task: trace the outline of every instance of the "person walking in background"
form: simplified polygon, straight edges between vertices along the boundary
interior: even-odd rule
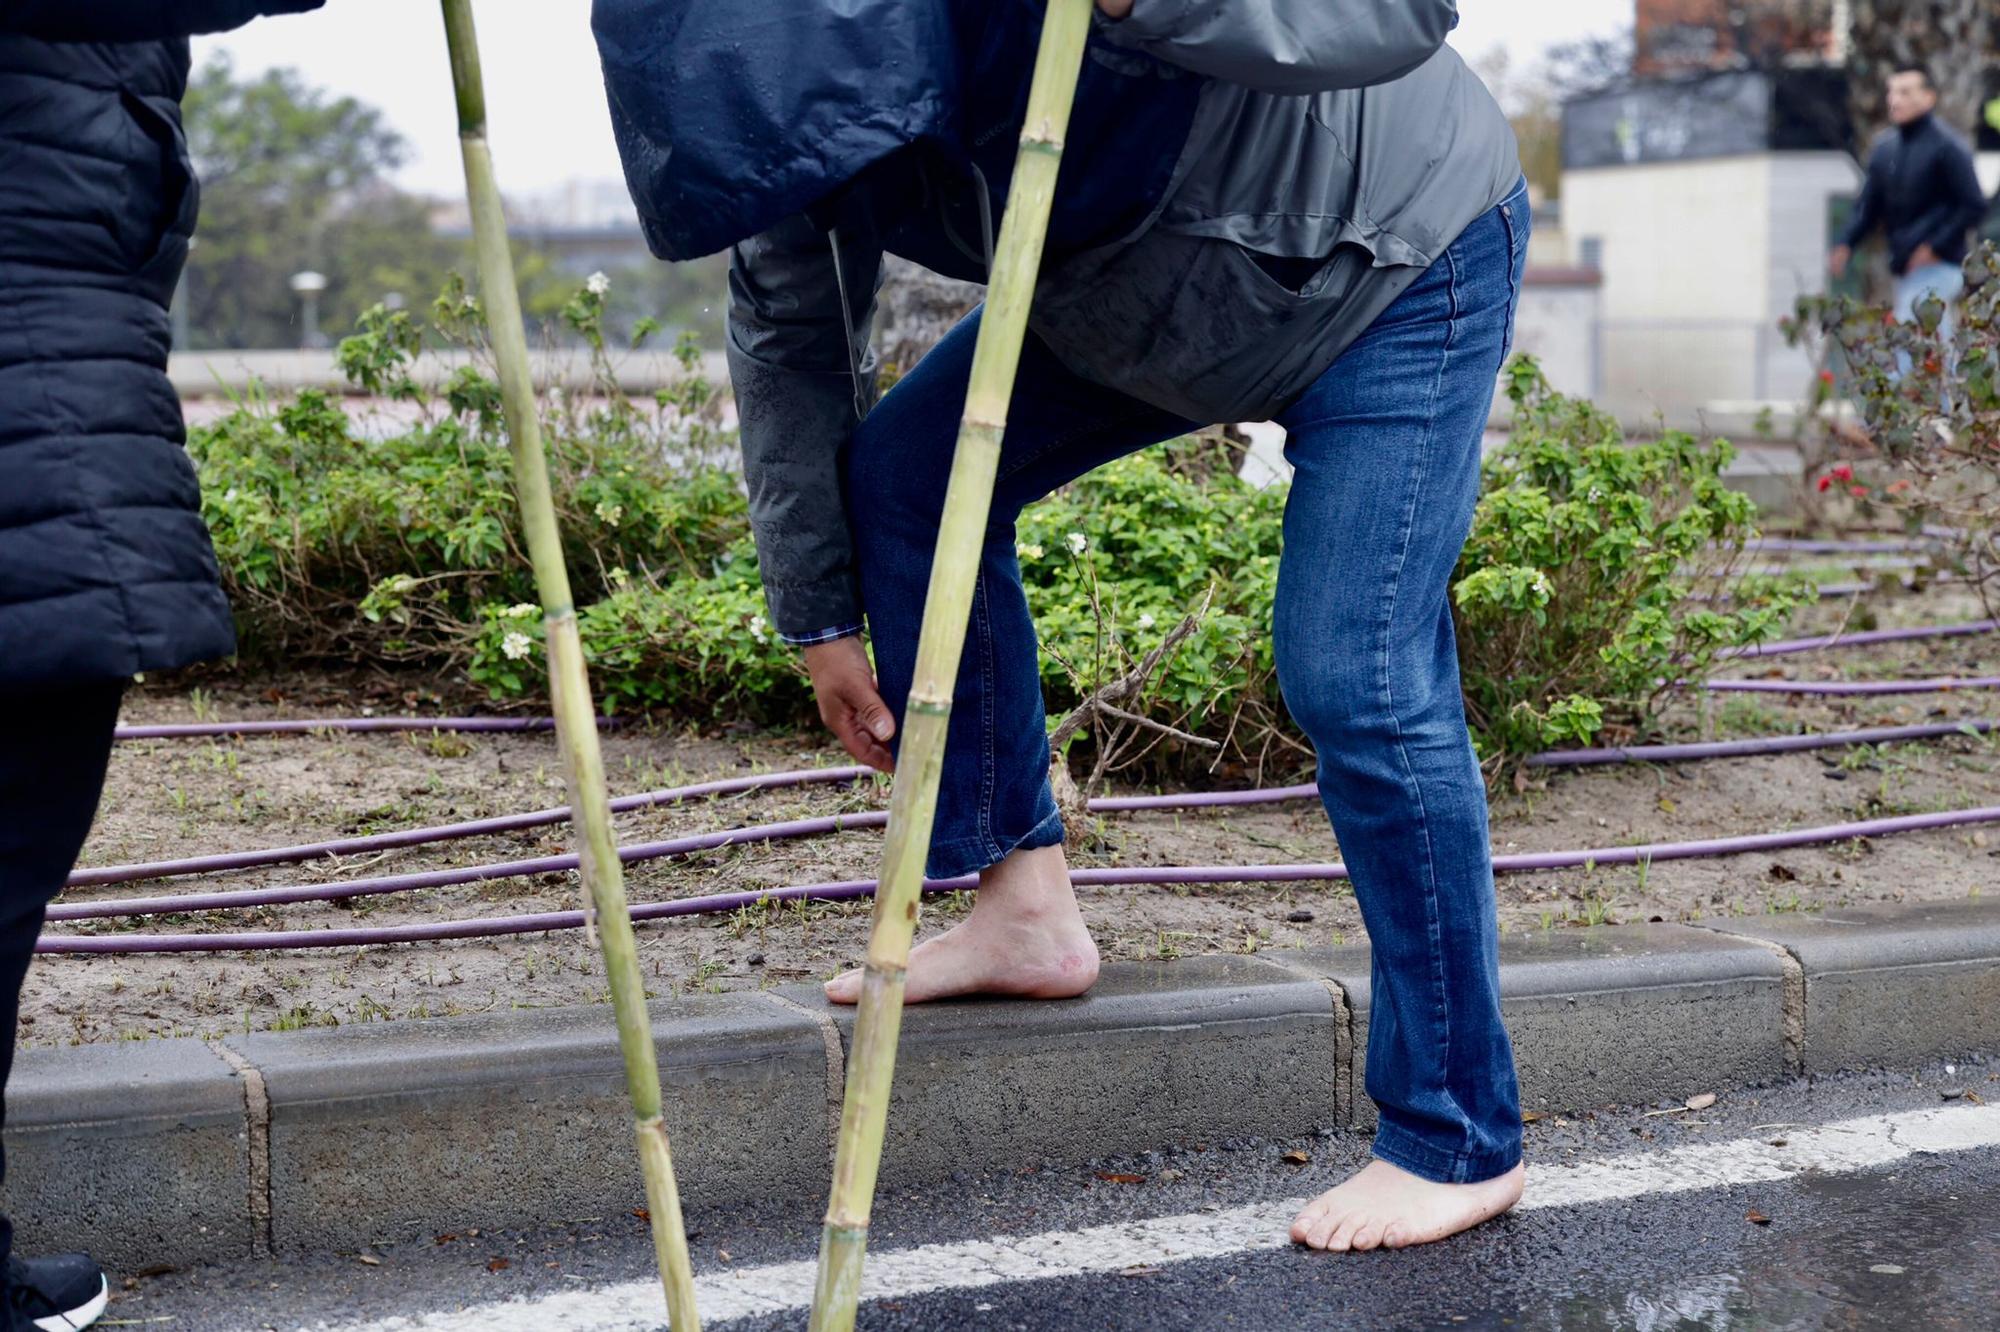
[[[1855,249],[1880,229],[1888,240],[1891,270],[1896,279],[1894,313],[1899,321],[1909,322],[1924,299],[1934,295],[1949,307],[1965,289],[1963,269],[1973,233],[1985,215],[1987,205],[1968,144],[1937,119],[1938,92],[1927,69],[1912,65],[1894,73],[1887,84],[1891,128],[1877,139],[1868,163],[1865,185],[1852,218],[1830,260],[1835,279],[1846,273]]]
[[[199,195],[179,122],[192,34],[231,29],[261,14],[317,9],[324,0],[0,0],[0,693],[12,721],[0,741],[0,1087],[11,1069],[19,996],[48,902],[60,892],[96,813],[123,689],[132,675],[229,655],[235,639],[184,442],[180,403],[168,379],[169,308],[195,224]],[[0,1332],[81,1329],[102,1316],[109,1290],[98,1266],[83,1254],[25,1260],[12,1255],[12,1225],[0,1215]]]

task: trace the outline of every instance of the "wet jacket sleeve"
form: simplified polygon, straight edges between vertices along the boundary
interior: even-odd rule
[[[793,642],[819,641],[858,629],[861,618],[847,514],[841,493],[839,455],[859,419],[833,251],[825,235],[801,216],[735,246],[731,259],[726,351],[737,409],[751,521],[772,625]],[[843,255],[864,385],[874,383],[874,361],[866,348],[881,265],[879,251]]]
[[[1370,86],[1398,79],[1433,57],[1457,23],[1457,0],[1136,0],[1130,13],[1121,20],[1100,19],[1100,28],[1112,40],[1209,77],[1273,94],[1300,94]]]
[[[163,40],[234,29],[260,16],[301,12],[319,8],[325,0],[0,0],[0,30],[51,41],[124,42]]]

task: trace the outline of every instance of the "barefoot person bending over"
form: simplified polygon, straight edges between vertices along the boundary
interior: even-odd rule
[[[912,952],[906,1000],[974,994],[1057,1000],[1088,991],[1100,964],[1070,884],[1052,788],[1036,635],[1017,565],[1015,522],[1024,507],[1108,461],[1217,422],[1277,419],[1293,469],[1272,632],[1285,703],[1318,752],[1318,781],[1373,942],[1373,1006],[1366,1089],[1381,1109],[1373,1163],[1300,1214],[1292,1236],[1319,1249],[1364,1249],[1438,1240],[1512,1207],[1522,1191],[1521,1111],[1498,995],[1497,930],[1483,783],[1464,719],[1447,590],[1477,499],[1482,432],[1511,331],[1530,218],[1513,135],[1492,98],[1444,42],[1457,20],[1454,0],[1098,0],[1009,422],[950,727],[928,872],[980,877],[972,913]],[[1039,0],[884,0],[875,6],[792,0],[760,39],[720,16],[702,37],[703,0],[681,0],[675,32],[647,20],[651,0],[598,0],[595,19],[628,174],[656,250],[673,258],[733,245],[728,350],[761,566],[773,623],[803,651],[825,722],[860,761],[892,767],[979,317],[974,311],[877,404],[868,338],[881,257],[891,251],[951,275],[981,280],[1009,177],[1041,10]],[[857,971],[826,985],[836,1004],[859,999]],[[744,93],[704,107],[698,76]],[[784,44],[753,72],[759,40]]]

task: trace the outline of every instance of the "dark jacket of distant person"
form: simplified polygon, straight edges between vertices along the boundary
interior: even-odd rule
[[[123,677],[225,655],[234,650],[233,629],[209,538],[202,522],[179,402],[166,374],[170,304],[194,229],[199,195],[181,128],[179,103],[189,75],[189,34],[231,29],[259,15],[316,9],[324,0],[0,0],[0,689]]]
[[[1879,226],[1887,235],[1893,272],[1900,277],[1908,272],[1914,252],[1927,243],[1942,263],[1961,265],[1968,256],[1970,238],[1984,217],[1987,202],[1977,177],[1972,152],[1964,141],[1930,114],[1880,135],[1872,151],[1862,194],[1841,242],[1851,248],[1865,242]]]

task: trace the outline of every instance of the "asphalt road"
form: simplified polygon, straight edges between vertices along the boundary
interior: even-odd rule
[[[1529,1195],[1520,1211],[1451,1242],[1395,1253],[1320,1255],[1284,1246],[1281,1229],[1292,1201],[1328,1186],[1365,1159],[1366,1138],[1343,1134],[1292,1143],[1235,1142],[1067,1168],[1028,1165],[1013,1173],[969,1175],[942,1188],[878,1199],[869,1278],[888,1292],[863,1307],[862,1329],[1271,1329],[1543,1328],[1664,1332],[1733,1329],[2000,1329],[2000,1063],[1846,1077],[1721,1098],[1702,1112],[1646,1115],[1644,1106],[1531,1125]],[[644,1227],[621,1200],[596,1218],[577,1218],[532,1234],[449,1234],[368,1251],[214,1266],[132,1278],[108,1318],[180,1332],[515,1332],[521,1329],[645,1332],[664,1327]],[[819,1220],[815,1209],[691,1217],[707,1328],[743,1332],[801,1328]]]

